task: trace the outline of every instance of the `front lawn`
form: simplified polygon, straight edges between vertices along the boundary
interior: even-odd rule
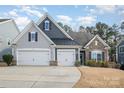
[[[108,68],[91,67],[78,67],[78,69],[79,69],[81,73],[81,77],[79,81],[75,84],[74,88],[114,88],[112,87],[117,88],[115,87],[119,88],[122,87],[120,88],[124,88],[124,72],[123,70]]]

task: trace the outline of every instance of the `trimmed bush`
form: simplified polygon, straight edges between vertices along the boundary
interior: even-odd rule
[[[3,55],[3,61],[7,63],[8,66],[12,63],[13,57],[11,54],[7,54]]]
[[[124,65],[123,63],[120,67],[121,70],[124,70]]]
[[[88,60],[86,63],[87,66],[96,67],[108,67],[108,62],[99,61],[97,62],[93,60]]]
[[[93,60],[88,60],[86,63],[87,66],[90,66],[95,67],[96,66],[96,62]]]
[[[76,61],[75,64],[76,67],[78,67],[82,64],[81,63],[80,61]]]
[[[113,67],[118,69],[122,66],[118,63],[114,65],[115,66]]]

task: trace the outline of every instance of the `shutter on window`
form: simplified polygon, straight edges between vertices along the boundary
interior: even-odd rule
[[[91,52],[89,52],[89,60],[91,60]]]
[[[28,36],[28,41],[31,41],[31,33],[29,31]]]
[[[102,52],[102,58],[103,62],[105,57],[104,56],[104,52]]]
[[[36,32],[35,35],[35,41],[38,41],[38,32]]]

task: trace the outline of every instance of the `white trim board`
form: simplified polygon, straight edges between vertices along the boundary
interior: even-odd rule
[[[120,52],[120,48],[123,47],[124,47],[124,45],[122,45],[117,48],[119,48],[118,52],[119,50],[119,54],[124,54],[124,52]]]
[[[96,35],[83,47],[86,48],[92,43],[95,38],[98,38],[103,44],[109,48],[111,47],[106,43],[97,35]]]
[[[56,48],[80,48],[81,50],[82,46],[70,45],[56,45],[55,49]]]
[[[74,39],[62,29],[53,18],[49,15],[47,14],[49,13],[45,13],[36,23],[38,26],[47,16],[60,30],[61,32],[62,30],[62,34],[63,32],[66,36],[72,40]]]
[[[18,50],[16,51],[27,50],[37,50],[46,51],[50,51],[50,49],[46,48],[19,48],[15,50]]]
[[[55,43],[42,31],[41,30],[38,26],[37,28],[37,26],[32,20],[24,29],[14,40],[12,43],[15,44],[17,43],[19,39],[21,39],[22,36],[30,29],[32,29],[30,28],[34,25],[35,28],[36,26],[36,29],[40,31],[43,36],[50,42],[55,45]]]

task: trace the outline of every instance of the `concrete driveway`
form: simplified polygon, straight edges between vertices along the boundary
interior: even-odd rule
[[[14,88],[18,87],[16,88],[62,88],[66,87],[64,88],[69,88],[73,87],[75,83],[79,80],[80,76],[80,73],[76,67],[42,67],[38,66],[40,67],[34,66],[35,67],[29,66],[12,66],[10,67],[0,67],[0,87],[5,87],[10,88],[14,87]]]

